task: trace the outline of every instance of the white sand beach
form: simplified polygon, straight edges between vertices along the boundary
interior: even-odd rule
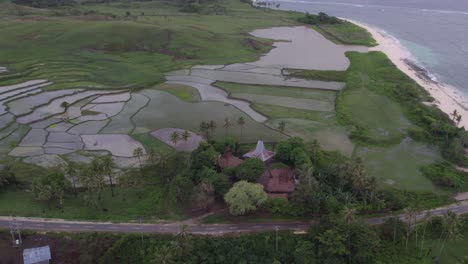
[[[459,126],[462,127],[468,128],[468,109],[463,105],[468,100],[454,87],[429,80],[414,70],[411,66],[406,63],[406,60],[411,60],[412,56],[398,41],[382,31],[373,27],[354,21],[347,19],[345,19],[360,26],[368,30],[379,44],[378,46],[368,49],[371,51],[383,51],[397,67],[429,92],[430,94],[435,100],[434,104],[449,115],[455,110],[463,116]]]

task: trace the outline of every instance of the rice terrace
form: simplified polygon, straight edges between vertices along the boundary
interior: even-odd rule
[[[454,194],[468,191],[468,177],[463,169],[468,163],[465,154],[465,130],[459,127],[456,118],[440,111],[429,94],[413,80],[398,69],[382,51],[369,31],[349,22],[324,14],[314,15],[278,10],[280,3],[268,4],[256,1],[223,0],[211,1],[78,1],[53,8],[0,0],[0,154],[2,175],[14,175],[14,184],[0,189],[0,216],[50,217],[63,219],[164,222],[197,219],[206,224],[274,219],[299,221],[318,214],[331,213],[351,202],[362,215],[382,214],[391,211],[399,212],[411,204],[426,210],[452,203]],[[239,214],[227,205],[231,191],[245,183],[264,187],[268,195],[267,207],[255,206]],[[313,210],[311,200],[303,199],[303,208],[298,205],[297,193],[314,181],[323,194]],[[41,192],[55,180],[62,175],[66,180],[59,183],[66,191],[53,194]],[[363,182],[342,175],[349,173]],[[317,178],[308,182],[303,175]],[[198,218],[208,213],[206,219]]]

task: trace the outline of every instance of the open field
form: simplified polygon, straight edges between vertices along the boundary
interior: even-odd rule
[[[389,63],[380,62],[386,59],[382,53],[371,52],[367,54],[353,53],[347,53],[352,62],[347,74],[346,89],[339,94],[337,101],[337,112],[339,119],[349,125],[352,125],[357,131],[353,134],[354,138],[365,143],[376,144],[394,144],[400,142],[405,136],[408,129],[412,127],[411,123],[407,119],[401,106],[396,102],[386,96],[381,92],[389,87],[396,85],[390,78],[386,77],[387,73],[396,66]]]
[[[0,83],[17,83],[21,80],[46,78],[56,84],[50,88],[58,89],[70,87],[102,87],[149,86],[163,81],[163,73],[188,65],[203,64],[220,64],[254,60],[258,56],[269,49],[271,42],[246,35],[250,30],[259,27],[297,24],[293,19],[297,14],[252,8],[238,1],[228,1],[223,3],[229,12],[224,15],[195,15],[178,12],[177,7],[167,2],[156,1],[152,2],[135,2],[130,6],[120,3],[112,3],[108,5],[88,5],[60,10],[65,16],[53,16],[54,12],[43,12],[47,15],[40,19],[32,19],[27,17],[16,17],[14,22],[8,19],[0,20],[0,54],[2,66],[6,66],[10,71],[0,77]],[[78,12],[91,11],[105,13],[105,15],[87,16],[67,16],[73,9]],[[10,13],[15,16],[16,10],[10,6]],[[126,16],[127,11],[131,13],[131,17]],[[16,43],[12,47],[11,40]]]
[[[376,177],[382,186],[393,187],[400,189],[414,191],[434,191],[435,189],[430,180],[425,177],[420,170],[422,166],[439,161],[441,159],[437,149],[421,143],[415,142],[407,138],[397,145],[390,147],[358,147],[355,152],[354,155],[363,159],[365,165],[368,173]]]

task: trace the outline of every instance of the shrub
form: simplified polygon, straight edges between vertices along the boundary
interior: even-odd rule
[[[236,169],[236,176],[238,179],[245,180],[252,182],[255,182],[260,175],[265,171],[265,165],[262,160],[255,158],[250,158],[252,159],[247,159],[243,164]]]
[[[296,168],[310,167],[312,164],[312,163],[309,157],[305,151],[301,148],[295,148],[291,153],[290,159],[294,164]]]
[[[465,188],[467,185],[468,174],[464,172],[458,171],[453,165],[448,162],[444,161],[445,162],[441,162],[434,164],[428,165],[421,169],[424,175],[429,179],[435,184],[439,186],[460,189]]]

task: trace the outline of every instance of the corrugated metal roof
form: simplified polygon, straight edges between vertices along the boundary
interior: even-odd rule
[[[46,261],[45,263],[49,263],[48,262],[51,258],[50,246],[45,246],[41,247],[26,249],[23,250],[23,254],[24,264],[31,264],[40,263]]]

